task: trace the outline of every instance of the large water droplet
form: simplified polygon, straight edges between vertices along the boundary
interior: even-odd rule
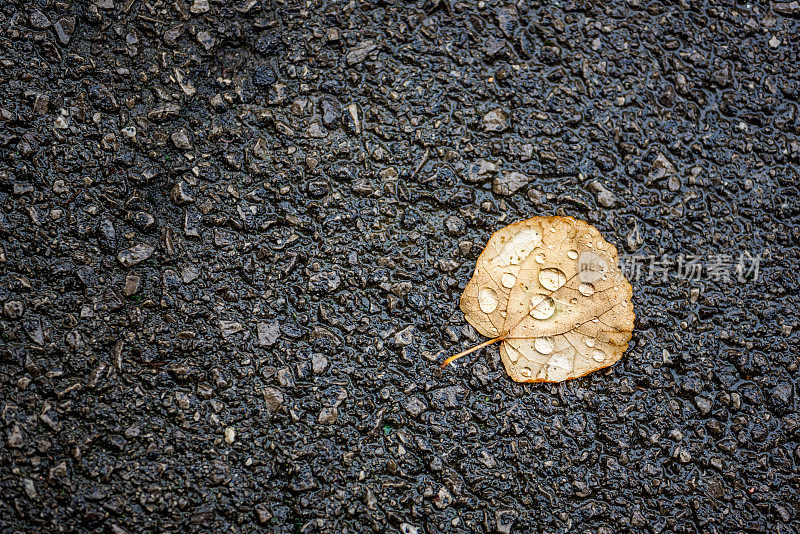
[[[516,282],[517,278],[514,274],[505,272],[507,273],[503,273],[501,280],[502,285],[507,288],[513,288]]]
[[[578,252],[575,250],[570,250],[566,253],[569,258],[574,260],[578,258]]]
[[[554,343],[550,338],[546,337],[539,338],[534,338],[534,348],[540,353],[546,355],[552,353],[554,349]]]
[[[539,273],[539,282],[544,288],[549,290],[554,291],[563,286],[566,282],[566,276],[564,272],[556,268],[547,268],[541,270]]]
[[[585,339],[585,343],[589,348],[595,347],[596,343],[596,340],[593,338],[587,338]]]
[[[581,283],[578,289],[581,294],[588,297],[594,294],[595,290],[594,286],[590,283]]]
[[[491,288],[481,288],[478,294],[478,299],[480,310],[487,314],[494,312],[498,308],[499,300],[496,291]]]
[[[592,351],[590,355],[597,362],[603,362],[606,358],[606,356],[604,352],[598,349]]]
[[[537,295],[534,295],[531,301],[531,308],[530,315],[536,319],[543,320],[550,318],[555,313],[555,303],[553,299],[546,295],[541,294]]]

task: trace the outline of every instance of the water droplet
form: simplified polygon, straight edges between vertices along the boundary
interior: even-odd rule
[[[499,255],[491,260],[491,264],[497,267],[502,267],[510,265],[518,265],[541,243],[542,237],[538,231],[529,228],[512,237],[503,248]]]
[[[495,290],[491,288],[481,288],[478,294],[478,299],[480,310],[487,314],[491,313],[496,310],[499,303],[499,299]]]
[[[598,349],[592,351],[590,355],[597,362],[603,362],[606,358],[606,356],[604,352]]]
[[[506,345],[506,354],[508,355],[508,359],[512,362],[510,363],[516,363],[519,358],[519,352],[508,345]]]
[[[534,338],[534,348],[540,353],[546,355],[551,353],[554,349],[554,345],[553,341],[549,338],[546,337]]]
[[[590,283],[581,283],[578,289],[581,294],[588,297],[594,294],[595,290],[594,286]]]
[[[520,372],[524,378],[529,378],[531,377],[531,370],[528,368],[522,368]]]
[[[511,360],[511,363],[517,363],[517,361],[522,354],[522,353],[513,347],[510,343],[506,343],[505,346],[506,354],[508,355],[508,359]]]
[[[566,379],[573,368],[573,361],[564,354],[555,354],[549,359],[547,367],[547,378],[553,381],[561,381]]]
[[[596,340],[593,338],[586,338],[585,340],[585,344],[589,347],[591,348],[596,346]]]
[[[597,323],[599,322],[599,318],[595,316],[592,320],[592,322]]]
[[[566,282],[566,276],[564,272],[556,268],[547,268],[541,270],[539,273],[539,282],[544,288],[549,290],[554,291],[563,286]]]
[[[542,264],[543,264],[545,260],[545,256],[543,252],[539,252],[535,254],[534,258],[537,263]]]
[[[575,297],[573,297],[570,301],[570,303],[574,305],[578,304],[578,299]]]
[[[510,273],[503,273],[501,280],[502,285],[507,288],[513,288],[516,282],[517,278],[514,274]]]
[[[537,295],[534,295],[531,301],[531,306],[530,315],[536,319],[543,320],[548,319],[555,313],[555,303],[553,299],[546,295],[541,294]]]
[[[567,254],[569,258],[574,260],[578,258],[578,252],[575,250],[569,250],[567,253]]]
[[[567,371],[571,371],[573,368],[573,363],[572,359],[565,354],[561,353],[555,353],[548,361],[548,365],[551,367],[558,367]]]

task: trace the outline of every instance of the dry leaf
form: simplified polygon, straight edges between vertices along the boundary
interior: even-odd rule
[[[461,297],[460,305],[468,321],[482,334],[492,339],[448,359],[443,366],[462,356],[496,342],[502,342],[499,350],[509,376],[517,382],[557,382],[579,377],[614,364],[621,358],[632,336],[634,313],[631,301],[632,287],[619,269],[617,249],[604,240],[596,228],[573,217],[532,217],[509,225],[495,233],[478,259],[474,275]]]

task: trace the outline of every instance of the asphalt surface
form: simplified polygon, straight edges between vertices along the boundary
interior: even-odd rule
[[[800,6],[797,2],[489,2],[324,2],[108,0],[1,1],[0,7],[0,530],[6,532],[276,531],[281,532],[800,532],[800,423],[798,374]],[[477,257],[493,232],[518,219],[551,214],[570,215],[593,224],[622,251],[633,284],[636,324],[630,349],[613,368],[558,385],[515,384],[505,375],[496,345],[439,370],[442,359],[481,340],[457,307]]]

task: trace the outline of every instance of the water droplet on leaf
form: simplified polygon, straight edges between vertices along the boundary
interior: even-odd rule
[[[553,341],[549,338],[546,337],[534,338],[534,348],[542,354],[546,355],[551,353],[554,349],[554,345]]]
[[[591,296],[595,293],[595,289],[593,285],[590,283],[581,283],[578,289],[581,294],[587,297]]]
[[[501,280],[502,285],[507,288],[513,288],[516,282],[517,278],[514,274],[508,273],[503,273]]]
[[[491,288],[482,288],[478,294],[478,301],[480,309],[485,313],[489,314],[493,312],[497,309],[499,302],[498,296],[495,290]]]
[[[547,268],[541,270],[539,273],[539,280],[541,285],[547,290],[554,291],[563,286],[566,282],[566,276],[564,272],[556,268]]]
[[[543,320],[549,319],[555,313],[555,302],[550,296],[542,294],[534,296],[531,301],[531,308],[530,315],[536,319]]]

